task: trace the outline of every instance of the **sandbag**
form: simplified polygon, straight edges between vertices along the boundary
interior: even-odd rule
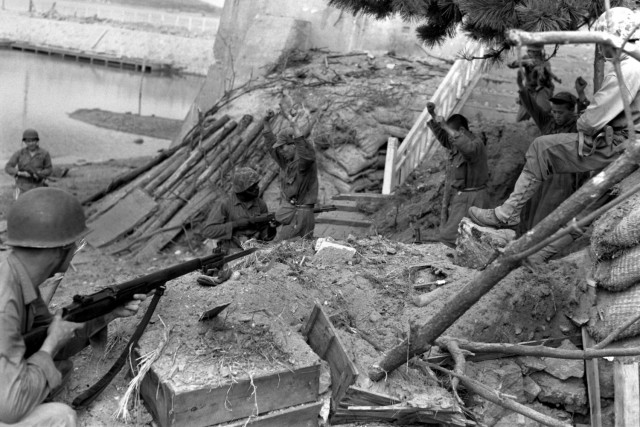
[[[640,284],[635,284],[626,290],[614,293],[607,293],[605,298],[599,294],[599,299],[606,302],[600,304],[592,311],[589,325],[587,329],[590,335],[598,342],[604,339],[620,326],[637,315],[640,304]],[[640,335],[640,322],[636,322],[620,334],[616,340]],[[598,292],[607,292],[599,290]]]
[[[600,260],[596,262],[593,275],[599,287],[611,291],[617,292],[622,291],[640,282],[640,246],[629,249],[623,250],[618,257],[612,260]]]

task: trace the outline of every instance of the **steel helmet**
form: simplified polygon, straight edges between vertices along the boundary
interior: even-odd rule
[[[7,218],[7,241],[4,243],[11,246],[37,248],[54,248],[69,245],[77,241],[87,234],[89,230],[86,226],[83,208],[77,198],[63,190],[47,187],[43,187],[30,190],[19,197],[9,210]]]
[[[288,126],[281,130],[278,135],[276,143],[274,143],[273,147],[274,149],[287,144],[292,143],[293,143],[295,136],[293,129],[289,126]]]
[[[39,136],[37,131],[34,129],[29,128],[24,131],[23,134],[22,140],[33,139],[39,140]]]
[[[607,22],[606,11],[597,19],[593,25],[592,30],[597,31],[606,32],[621,38],[633,40],[640,38],[640,31],[634,28],[640,22],[635,12],[630,9],[623,7],[615,7],[610,9],[610,19],[611,25],[610,29]]]
[[[233,191],[236,193],[240,193],[247,190],[252,186],[260,181],[260,176],[256,171],[251,168],[247,167],[243,167],[236,170],[234,174],[232,185]]]

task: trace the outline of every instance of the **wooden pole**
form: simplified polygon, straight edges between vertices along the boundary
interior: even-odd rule
[[[638,369],[639,365],[638,361],[628,362],[617,359],[614,362],[614,384],[615,398],[614,402],[615,420],[615,427],[635,427],[640,426],[640,394],[639,373]]]

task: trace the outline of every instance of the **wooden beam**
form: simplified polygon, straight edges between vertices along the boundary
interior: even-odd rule
[[[599,372],[598,359],[591,359],[589,360],[585,360],[585,372],[586,376],[589,402],[590,409],[591,427],[602,427],[601,407],[600,396]],[[585,350],[595,345],[595,341],[593,339],[588,333],[586,327],[582,327],[583,346]]]
[[[614,364],[615,415],[615,427],[635,427],[640,426],[640,391],[639,362],[635,361],[631,362],[627,362],[623,359],[615,359]]]

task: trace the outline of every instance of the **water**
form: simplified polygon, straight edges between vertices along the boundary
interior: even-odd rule
[[[9,50],[0,50],[0,160],[2,168],[13,152],[20,148],[22,131],[29,126],[35,128],[40,133],[40,145],[51,153],[54,164],[81,161],[93,162],[150,155],[169,145],[170,141],[145,137],[143,145],[132,142],[139,136],[96,127],[71,118],[67,115],[80,108],[96,108],[122,113],[138,113],[140,84],[142,79],[141,114],[183,120],[205,79],[197,76],[164,76],[149,74],[138,73]]]

